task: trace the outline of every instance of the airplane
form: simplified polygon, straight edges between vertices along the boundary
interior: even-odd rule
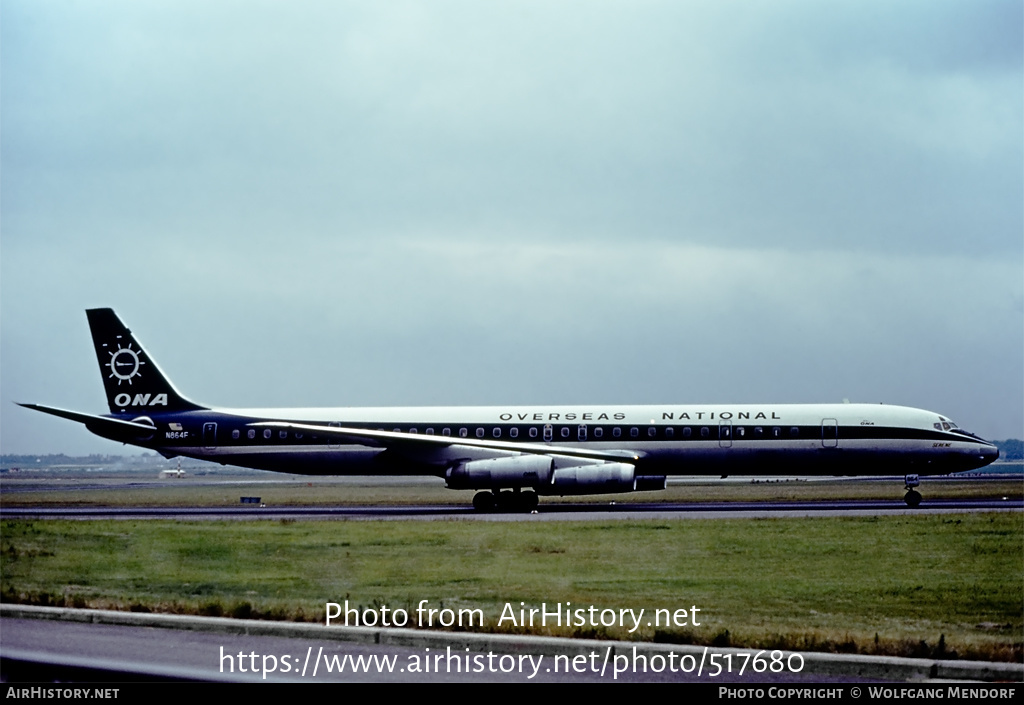
[[[110,307],[86,310],[110,413],[97,415],[29,403],[21,406],[75,421],[100,437],[153,450],[168,458],[182,456],[248,468],[308,475],[431,475],[445,479],[448,488],[477,490],[472,505],[479,511],[533,511],[540,497],[664,490],[669,475],[904,475],[907,505],[920,504],[919,477],[981,468],[999,458],[998,448],[935,412],[885,404],[613,405],[458,407],[237,409],[203,406],[183,396]]]

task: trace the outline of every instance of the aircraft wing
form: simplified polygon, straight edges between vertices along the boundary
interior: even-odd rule
[[[623,450],[601,451],[569,446],[530,443],[420,434],[309,424],[281,421],[249,423],[250,426],[297,430],[324,435],[359,444],[377,447],[392,447],[396,446],[430,448],[461,446],[507,452],[515,452],[542,455],[556,455],[618,462],[639,460],[641,453]]]

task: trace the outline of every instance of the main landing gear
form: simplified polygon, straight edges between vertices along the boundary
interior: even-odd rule
[[[922,495],[913,488],[917,487],[920,483],[918,474],[905,475],[905,488],[907,491],[905,495],[904,500],[909,507],[917,507],[920,503],[922,499]]]
[[[538,494],[533,491],[521,491],[517,489],[513,491],[500,491],[496,492],[484,491],[477,493],[473,499],[473,507],[480,512],[532,512],[538,505]]]

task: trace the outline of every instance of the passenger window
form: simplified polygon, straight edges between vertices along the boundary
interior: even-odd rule
[[[270,439],[271,437],[271,433],[272,433],[270,429],[265,429],[263,434],[265,439]]]
[[[417,434],[418,432],[417,428],[413,427],[411,427],[408,432],[408,433],[413,434]]]
[[[612,433],[613,437],[617,438],[621,436],[621,428],[617,427],[614,427]]]
[[[476,437],[482,439],[484,436],[485,432],[483,428],[477,428],[476,431]]]
[[[498,439],[501,435],[501,431],[500,427],[495,427],[493,430],[493,437]]]
[[[763,428],[761,427],[755,427],[753,432],[755,438],[761,438],[763,435]]]
[[[247,435],[248,439],[254,439],[256,434],[255,430],[253,429],[249,429]]]
[[[710,436],[710,432],[708,427],[702,427],[701,430],[701,437],[703,438],[707,438]]]
[[[518,428],[514,427],[513,426],[510,430],[510,437],[513,438],[517,438],[518,436]]]
[[[630,436],[634,438],[638,437],[639,433],[639,431],[637,427],[632,427],[630,430]]]
[[[594,429],[594,437],[597,438],[601,438],[603,435],[603,429],[600,427],[598,427]]]
[[[442,436],[448,437],[452,434],[450,428],[446,427],[442,429]]]
[[[240,431],[237,429],[233,430],[232,431],[232,439],[239,439],[240,435]]]
[[[529,437],[532,438],[536,438],[538,434],[537,428],[532,426],[529,430]]]
[[[648,436],[652,438],[656,436],[657,430],[656,426],[652,426],[648,428]]]
[[[434,430],[432,427],[428,427],[425,431],[426,436],[427,435],[434,435]]]
[[[684,427],[683,430],[683,437],[686,438],[690,438],[692,434],[692,431],[690,427]]]
[[[279,438],[284,439],[286,439],[288,434],[287,435],[287,431],[280,431],[279,434]]]
[[[468,432],[466,428],[460,428],[459,432],[459,436],[464,438],[468,436]]]
[[[668,439],[674,437],[674,428],[668,426],[665,430],[665,435]]]
[[[745,428],[743,427],[736,427],[735,430],[735,435],[741,438],[745,437]]]
[[[773,427],[772,432],[773,437],[777,438],[781,437],[781,429],[778,427]]]
[[[568,438],[570,434],[570,429],[567,427],[562,427],[561,430],[561,437],[564,438]]]
[[[794,426],[795,427],[791,427],[790,432],[791,437],[795,438],[799,436],[799,428]]]

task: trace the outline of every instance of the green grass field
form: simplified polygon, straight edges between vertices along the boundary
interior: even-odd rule
[[[846,518],[575,522],[234,521],[226,522],[4,520],[0,529],[0,587],[3,601],[76,606],[323,621],[325,602],[349,602],[367,607],[414,610],[421,599],[436,607],[481,609],[489,630],[762,647],[1020,661],[1024,653],[1024,518],[1018,513],[992,513]],[[664,629],[643,626],[635,635],[618,628],[524,628],[496,624],[506,602],[518,608],[521,602],[528,608],[570,602],[576,607],[647,610],[699,608],[700,626]]]

